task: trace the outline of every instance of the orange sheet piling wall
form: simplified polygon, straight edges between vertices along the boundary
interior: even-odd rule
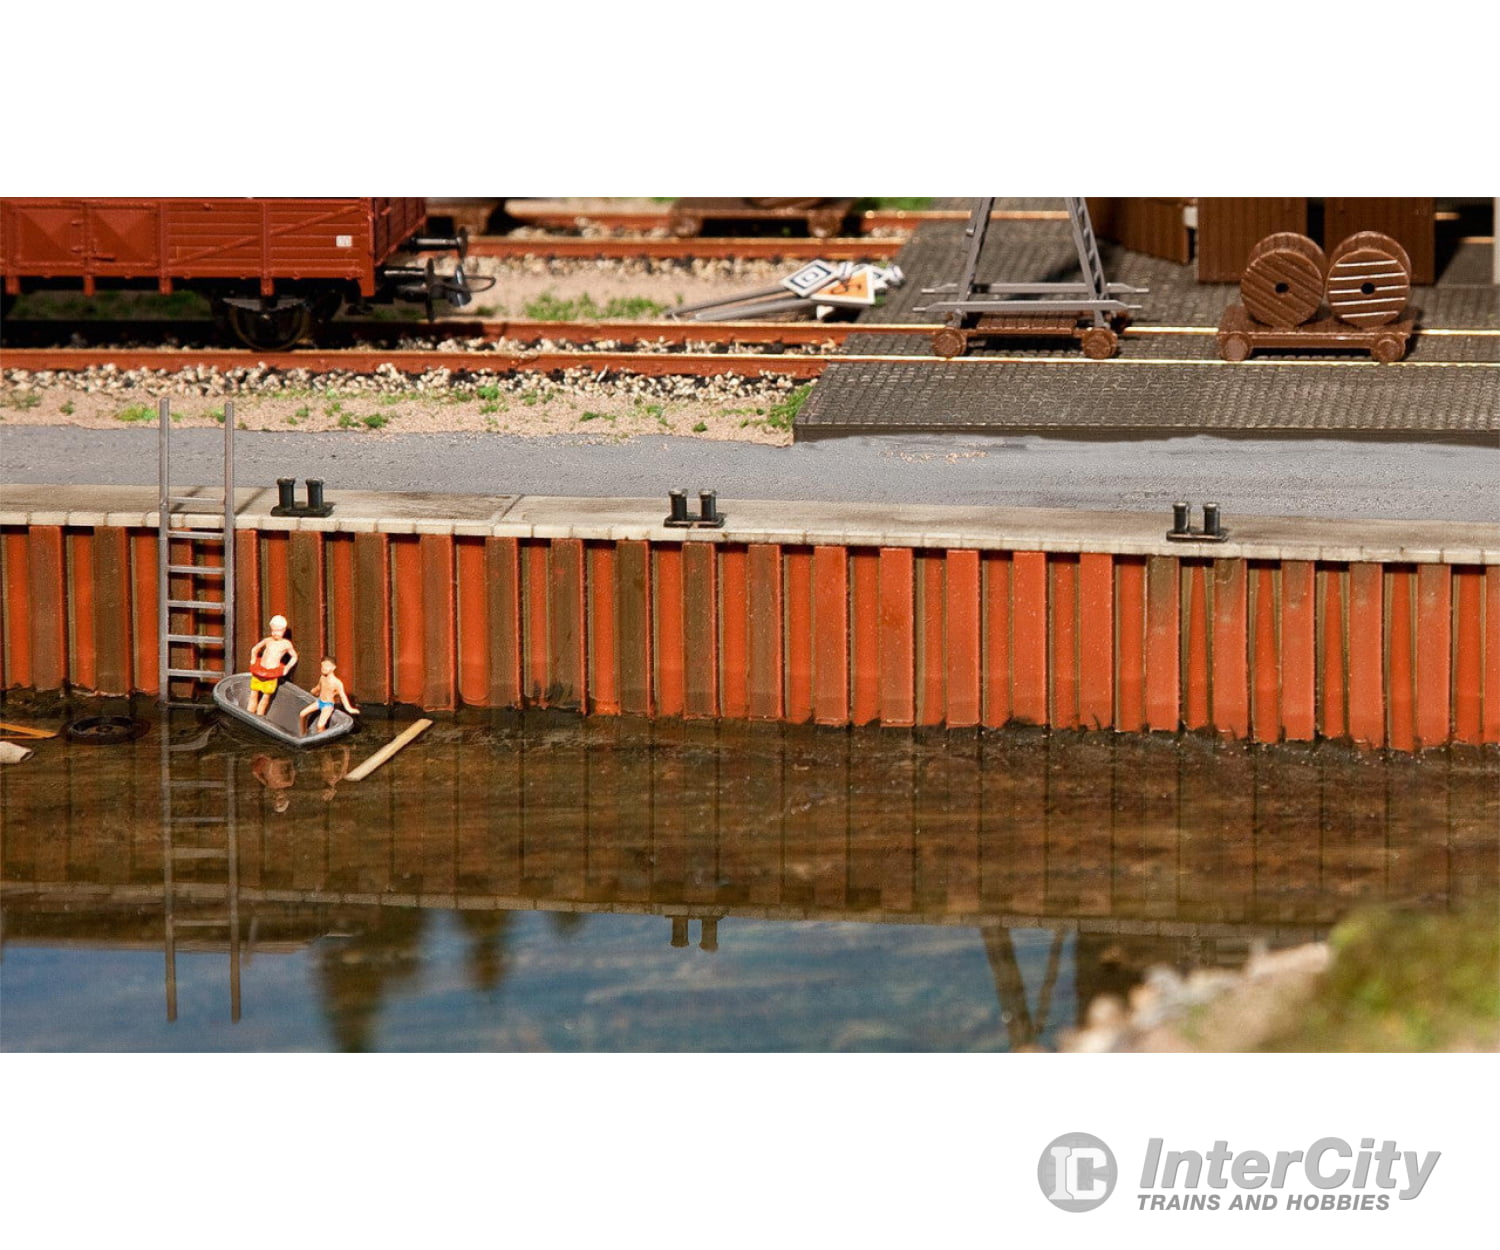
[[[590,714],[966,728],[1019,722],[1122,732],[1197,730],[1254,741],[1341,739],[1400,750],[1500,742],[1500,569],[1492,566],[1159,556],[777,543],[243,531],[236,536],[236,668],[272,612],[286,612],[310,675],[321,652],[331,649],[356,700],[427,708],[547,706]],[[136,529],[13,525],[0,530],[0,681],[3,687],[156,694],[156,532]]]

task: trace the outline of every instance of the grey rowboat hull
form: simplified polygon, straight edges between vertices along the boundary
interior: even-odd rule
[[[353,728],[353,717],[336,706],[326,731],[303,735],[299,729],[299,714],[303,708],[317,701],[310,693],[284,679],[279,684],[265,717],[255,715],[247,709],[251,679],[249,673],[236,673],[222,679],[214,686],[213,697],[218,707],[234,718],[288,745],[300,748],[317,745],[338,737]],[[308,724],[316,724],[316,717],[309,717]]]

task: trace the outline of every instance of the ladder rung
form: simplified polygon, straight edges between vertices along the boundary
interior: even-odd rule
[[[183,669],[169,668],[166,675],[170,678],[193,678],[203,680],[219,680],[230,674],[222,670]],[[181,706],[199,706],[195,703],[186,703]]]
[[[181,790],[216,791],[223,791],[228,789],[228,784],[224,782],[174,781],[168,782],[169,788]]]
[[[166,637],[169,642],[202,645],[224,645],[226,640],[223,636],[178,634],[167,634]]]
[[[175,859],[193,860],[216,859],[223,859],[228,857],[227,850],[211,848],[188,848],[172,848],[172,854]]]
[[[183,928],[208,928],[212,927],[225,928],[229,927],[230,922],[227,918],[219,919],[187,919],[174,917],[173,922],[176,927]]]
[[[225,536],[222,530],[175,530],[169,529],[167,533],[169,538],[193,539],[202,541],[225,542]]]
[[[174,824],[191,825],[221,825],[227,823],[227,816],[184,816],[174,815],[170,812],[165,815],[167,820]]]
[[[170,609],[215,610],[222,612],[228,607],[224,601],[210,601],[189,599],[185,600],[168,598],[165,605]]]
[[[225,566],[210,566],[169,564],[167,568],[169,573],[180,574],[214,576],[224,576],[226,572]]]

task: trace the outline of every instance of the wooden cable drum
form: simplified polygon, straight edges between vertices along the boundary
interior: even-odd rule
[[[1405,250],[1397,241],[1380,232],[1362,231],[1348,237],[1333,250],[1327,271],[1326,292],[1329,304],[1336,317],[1352,325],[1363,327],[1379,326],[1396,321],[1406,309],[1411,289],[1411,263]]]
[[[1257,322],[1277,328],[1291,328],[1312,319],[1319,309],[1324,293],[1324,279],[1327,263],[1322,249],[1310,238],[1294,232],[1279,232],[1263,238],[1251,249],[1242,273],[1240,287],[1244,308]]]

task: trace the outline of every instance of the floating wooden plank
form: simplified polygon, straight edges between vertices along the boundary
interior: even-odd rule
[[[415,722],[389,743],[380,749],[362,764],[347,774],[344,780],[354,782],[364,780],[433,724],[430,719],[423,718]]]

